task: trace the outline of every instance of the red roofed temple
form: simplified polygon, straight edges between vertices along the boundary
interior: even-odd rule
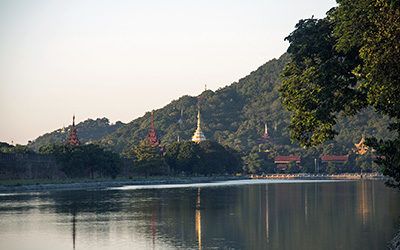
[[[344,163],[348,161],[349,160],[349,156],[347,155],[322,155],[321,157],[321,161],[324,162],[329,162],[340,163]]]
[[[346,164],[349,160],[349,155],[322,155],[320,158],[323,167],[327,168],[326,169],[330,166],[329,165],[338,167],[342,173],[346,171]]]
[[[147,138],[150,145],[154,147],[158,147],[160,144],[160,142],[157,136],[157,134],[154,125],[154,113],[152,110],[151,115],[151,117],[150,126]]]
[[[80,142],[77,135],[77,130],[75,126],[75,116],[73,116],[73,120],[72,127],[69,134],[67,142],[68,145],[76,146],[80,145]]]
[[[294,155],[290,155],[288,156],[277,156],[274,158],[274,162],[279,170],[286,170],[291,163],[294,162],[298,168],[299,166],[300,168],[301,158],[302,157]]]

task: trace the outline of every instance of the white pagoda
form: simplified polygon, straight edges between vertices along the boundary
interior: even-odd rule
[[[200,107],[198,107],[197,124],[197,128],[192,138],[192,141],[196,143],[199,143],[206,140],[206,138],[203,133],[201,129],[201,120]]]

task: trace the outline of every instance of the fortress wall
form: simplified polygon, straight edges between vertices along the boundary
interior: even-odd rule
[[[60,179],[65,178],[65,174],[60,170],[61,167],[52,156],[36,154],[10,154],[0,153],[0,179],[4,180],[7,179]]]
[[[67,178],[65,174],[61,169],[61,166],[56,160],[53,156],[37,154],[33,153],[27,154],[12,154],[0,153],[0,180],[21,179],[63,179]],[[119,177],[125,177],[127,178],[132,177],[136,174],[134,173],[133,160],[131,159],[122,159],[121,170]]]

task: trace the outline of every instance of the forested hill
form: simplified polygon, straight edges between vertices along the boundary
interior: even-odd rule
[[[279,75],[289,58],[285,53],[278,59],[274,59],[268,62],[238,81],[216,91],[207,90],[201,94],[202,124],[203,131],[208,139],[214,140],[244,152],[257,151],[265,146],[259,148],[261,136],[264,130],[264,123],[267,122],[275,150],[282,154],[295,153],[300,150],[297,146],[290,141],[288,127],[290,121],[288,112],[281,105],[278,90],[280,86]],[[107,118],[93,120],[89,119],[77,125],[78,135],[82,143],[93,142],[100,143],[117,152],[129,152],[133,146],[146,137],[150,122],[150,111],[144,115],[126,124],[119,122],[115,124],[110,124]],[[167,144],[177,140],[179,135],[180,140],[190,140],[196,128],[197,105],[198,97],[184,96],[155,111],[155,125],[162,144]],[[334,153],[346,153],[353,147],[353,143],[358,142],[362,136],[374,135],[380,138],[391,137],[386,128],[389,122],[387,118],[377,115],[370,110],[366,110],[357,116],[343,119],[339,122],[338,129],[340,133],[337,137],[335,142],[329,142],[325,144],[324,151]],[[40,146],[53,143],[62,143],[66,140],[70,126],[64,129],[59,129],[41,136],[28,145],[32,149],[38,150]]]
[[[115,124],[111,124],[107,118],[99,118],[95,120],[88,119],[76,125],[81,143],[93,142],[99,140],[105,136],[115,131],[124,125],[122,122],[116,122]],[[27,145],[34,150],[38,150],[41,146],[49,144],[54,144],[65,143],[69,132],[72,126],[67,126],[69,127],[59,129],[49,133],[44,134]]]
[[[282,153],[292,153],[299,150],[296,145],[290,143],[288,127],[290,121],[288,112],[284,110],[280,102],[278,90],[280,86],[279,74],[288,60],[288,56],[284,54],[278,59],[271,60],[237,82],[216,91],[207,90],[200,95],[202,102],[202,127],[206,137],[245,152],[255,151],[259,150],[259,141],[264,129],[264,123],[268,122],[269,131],[276,149]],[[196,127],[197,103],[197,97],[184,96],[155,111],[155,125],[162,143],[166,144],[177,140],[178,136],[183,140],[190,140]],[[389,137],[390,135],[387,130],[388,119],[377,115],[370,110],[366,110],[357,116],[341,120],[338,127],[339,135],[336,142],[327,143],[324,150],[333,153],[347,153],[352,147],[354,143],[359,141],[362,135],[374,135],[378,137]],[[127,152],[134,145],[145,138],[149,127],[150,119],[150,111],[142,117],[138,118],[114,131],[100,140],[101,143],[118,152]]]

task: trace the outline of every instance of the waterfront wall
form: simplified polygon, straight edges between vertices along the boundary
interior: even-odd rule
[[[388,177],[385,176],[380,173],[376,172],[371,172],[373,173],[350,173],[328,174],[310,174],[306,173],[288,174],[274,174],[254,175],[250,175],[249,178],[254,179],[314,179],[318,180],[329,179],[350,180],[365,179],[375,179],[386,180]]]
[[[33,153],[24,154],[14,153],[0,153],[0,180],[25,179],[65,179],[67,178],[65,174],[61,169],[62,167],[56,160],[53,156],[49,155],[44,155]],[[122,159],[121,166],[120,165],[121,170],[119,176],[125,177],[129,178],[134,176],[133,160],[129,159]]]
[[[36,154],[21,154],[17,153],[13,154],[0,153],[0,179],[61,179],[66,177],[64,173],[60,170],[61,167],[52,156]]]

